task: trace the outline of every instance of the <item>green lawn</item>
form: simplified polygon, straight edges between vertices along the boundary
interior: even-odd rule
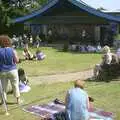
[[[79,71],[90,68],[93,68],[94,65],[100,61],[100,54],[85,54],[66,52],[60,52],[56,49],[54,49],[50,47],[43,47],[45,48],[41,48],[43,52],[47,55],[46,59],[42,61],[25,61],[19,64],[19,66],[24,68],[28,75],[33,76],[38,75],[53,74],[65,72],[72,72]],[[18,50],[18,55],[19,53],[20,58],[23,58],[22,54],[22,50]],[[35,53],[35,49],[31,49],[32,53]]]
[[[100,60],[101,55],[99,54],[83,54],[77,53],[63,52],[59,52],[55,49],[49,48],[42,48],[42,52],[43,50],[47,56],[46,60],[40,61],[25,61],[19,64],[18,66],[23,67],[29,76],[52,74],[57,73],[66,72],[70,72],[79,71],[90,68],[93,68],[94,64],[98,63]],[[28,93],[22,94],[22,98],[24,99],[24,104],[23,106],[19,106],[15,104],[11,105],[9,104],[8,106],[10,114],[10,116],[7,116],[3,115],[4,111],[3,107],[1,105],[0,108],[0,120],[39,120],[40,118],[31,114],[27,113],[22,110],[22,108],[32,104],[39,104],[46,103],[57,98],[64,100],[66,92],[69,88],[73,87],[73,82],[69,82],[65,83],[60,82],[60,83],[36,85],[31,85],[32,90]],[[92,96],[95,100],[94,105],[95,107],[104,109],[106,111],[110,111],[114,113],[116,117],[115,120],[120,120],[120,82],[118,81],[112,81],[108,83],[104,82],[87,81],[86,83],[85,90],[88,91],[89,96]],[[12,95],[8,95],[8,101],[12,101],[14,102],[15,100]],[[18,49],[18,53],[22,59],[22,54],[21,56],[22,51]],[[32,52],[35,52],[35,49],[31,49]]]
[[[3,110],[4,109],[0,108],[0,120],[39,120],[39,117],[33,115],[29,113],[24,112],[22,109],[23,107],[27,107],[28,105],[35,104],[40,104],[48,102],[55,99],[56,98],[60,98],[58,99],[64,100],[65,94],[68,89],[74,86],[72,82],[67,82],[69,83],[60,83],[45,85],[47,84],[42,85],[32,86],[32,90],[28,93],[22,95],[22,99],[23,97],[25,101],[24,104],[26,105],[19,107],[15,104],[13,105],[8,105],[9,108],[10,116],[7,116],[3,115]],[[116,118],[115,120],[120,120],[120,101],[119,103],[120,97],[120,82],[116,81],[108,83],[102,82],[86,82],[86,85],[85,90],[88,91],[89,96],[91,96],[95,99],[94,104],[95,107],[104,109],[104,110],[113,112],[115,114]],[[13,96],[9,95],[9,101],[14,101],[13,98]]]

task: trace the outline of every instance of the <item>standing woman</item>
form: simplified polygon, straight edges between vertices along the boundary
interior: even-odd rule
[[[0,38],[0,75],[1,73],[0,77],[3,89],[3,93],[6,101],[7,101],[6,91],[7,91],[8,80],[10,80],[12,87],[14,95],[16,98],[17,103],[19,104],[21,101],[20,99],[19,84],[18,72],[16,64],[17,63],[19,62],[19,59],[16,52],[12,47],[11,41],[9,37],[6,35],[1,35]]]

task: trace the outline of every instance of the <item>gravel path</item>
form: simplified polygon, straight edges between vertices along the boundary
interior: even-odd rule
[[[88,70],[87,70],[79,72],[66,73],[58,74],[51,75],[39,76],[29,77],[30,83],[34,84],[35,85],[47,83],[49,84],[59,82],[64,82],[73,81],[77,79],[82,79],[83,80],[89,78],[93,76],[93,71],[94,70],[90,69]]]

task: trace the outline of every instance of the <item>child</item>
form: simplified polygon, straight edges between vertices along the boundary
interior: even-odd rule
[[[25,92],[29,92],[31,89],[29,85],[28,86],[28,82],[29,82],[25,73],[24,69],[20,68],[18,69],[19,83],[19,88],[21,93]]]
[[[40,50],[37,50],[36,53],[36,60],[41,60],[45,59],[46,55]]]

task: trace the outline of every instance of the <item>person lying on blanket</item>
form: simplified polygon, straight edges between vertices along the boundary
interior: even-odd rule
[[[68,91],[66,95],[65,102],[66,108],[67,120],[90,120],[89,110],[90,106],[89,102],[89,98],[87,93],[84,89],[84,87],[85,81],[79,79],[77,80],[76,80],[74,84],[74,88],[73,88],[69,90]]]

